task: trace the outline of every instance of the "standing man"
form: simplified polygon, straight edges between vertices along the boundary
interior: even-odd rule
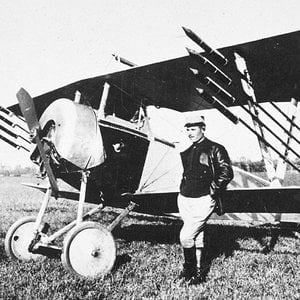
[[[200,283],[203,279],[201,275],[201,257],[203,253],[204,243],[204,228],[211,214],[213,213],[216,203],[214,196],[221,191],[224,190],[233,177],[233,172],[230,159],[226,150],[223,146],[208,139],[204,136],[205,128],[205,121],[203,117],[198,115],[189,115],[186,119],[185,126],[188,137],[193,144],[187,149],[181,153],[181,157],[183,166],[183,175],[180,187],[180,192],[178,196],[178,206],[180,215],[183,221],[183,226],[180,233],[180,241],[183,248],[185,262],[180,277],[185,279],[190,284],[195,284]]]

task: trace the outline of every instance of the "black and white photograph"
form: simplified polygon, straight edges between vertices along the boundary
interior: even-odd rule
[[[263,0],[186,0],[73,0],[22,0],[18,1],[0,1],[0,234],[0,300],[85,299],[244,299],[300,299],[300,104],[300,2],[296,0],[279,1]]]

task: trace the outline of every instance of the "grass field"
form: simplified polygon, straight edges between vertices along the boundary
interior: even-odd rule
[[[22,263],[8,260],[4,250],[4,240],[6,232],[12,223],[22,216],[36,215],[41,201],[42,193],[20,186],[20,182],[29,181],[21,177],[0,177],[0,299],[256,299],[300,299],[300,240],[291,230],[275,228],[240,227],[234,226],[210,224],[207,229],[208,254],[207,259],[208,268],[207,281],[200,285],[191,287],[177,279],[182,263],[182,252],[178,239],[181,224],[179,220],[142,216],[134,214],[124,220],[121,227],[116,229],[113,233],[117,243],[118,253],[116,264],[112,272],[102,279],[88,280],[79,279],[65,271],[60,260],[47,258],[43,261]],[[53,200],[50,204],[47,220],[54,230],[76,217],[76,203],[65,200]],[[118,213],[114,210],[108,210],[107,214],[97,215],[101,223],[108,224]],[[272,236],[279,236],[272,251],[266,254],[264,250],[270,241]]]

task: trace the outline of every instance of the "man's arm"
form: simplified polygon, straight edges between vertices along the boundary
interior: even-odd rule
[[[214,150],[213,157],[214,170],[215,172],[214,176],[213,185],[214,191],[215,193],[219,191],[224,190],[229,183],[233,178],[233,171],[231,161],[227,152],[225,148],[221,145],[217,145]]]

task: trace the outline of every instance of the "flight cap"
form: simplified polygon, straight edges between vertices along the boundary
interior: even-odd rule
[[[205,125],[205,121],[204,117],[197,114],[187,114],[185,117],[185,127],[197,126],[201,126]]]

